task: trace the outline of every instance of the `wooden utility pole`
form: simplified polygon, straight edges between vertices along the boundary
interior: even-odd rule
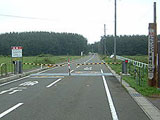
[[[106,24],[104,24],[104,36],[103,41],[104,39],[104,45],[103,43],[104,47],[104,54],[106,57],[106,38],[105,40],[106,36]]]
[[[158,39],[158,88],[160,88],[160,39]]]
[[[156,15],[156,2],[154,2],[154,19],[155,31],[155,35],[154,48],[154,57],[155,55],[154,60],[155,67],[154,72],[154,82],[155,82],[154,86],[157,87],[158,87],[158,55],[157,57],[158,53],[158,43],[157,32],[157,28]]]
[[[160,40],[158,40],[157,33],[157,20],[156,22],[157,17],[156,6],[156,2],[154,2],[154,17],[155,31],[155,68],[154,79],[156,80],[154,80],[156,83],[155,87],[156,86],[158,88],[160,88]]]
[[[150,23],[149,26],[149,34],[148,49],[148,56],[149,60],[148,67],[148,80],[149,78],[148,82],[149,86],[159,87],[158,74],[158,55],[157,57],[158,53],[158,45],[157,30],[156,14],[156,2],[154,2],[154,23]]]
[[[115,24],[114,28],[115,26],[114,39],[114,60],[116,63],[116,44],[117,30],[117,1],[115,0]]]

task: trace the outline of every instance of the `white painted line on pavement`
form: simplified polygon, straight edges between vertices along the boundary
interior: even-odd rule
[[[59,68],[60,67],[53,67],[55,68],[45,70],[43,71],[38,72],[37,74],[43,73],[47,71]]]
[[[14,110],[24,104],[22,103],[18,103],[18,104],[14,106],[0,114],[0,118],[1,118]]]
[[[7,90],[5,90],[0,92],[0,95],[4,94],[8,92],[10,92],[18,88],[19,87],[13,87],[15,88],[11,88]]]
[[[62,78],[61,78],[57,80],[45,87],[47,87],[48,88],[52,86],[58,82],[61,81]]]
[[[118,120],[118,117],[115,109],[111,95],[106,81],[104,76],[102,76],[104,85],[105,87],[106,92],[109,104],[112,116],[113,120]],[[103,71],[101,68],[101,73],[103,73]]]
[[[79,66],[75,67],[77,68],[81,67]]]
[[[29,78],[31,76],[28,76],[18,79],[8,82],[1,84],[0,85],[1,86],[2,86],[15,82],[19,81],[26,78]]]
[[[94,58],[94,54],[90,59],[84,62],[84,64],[85,64],[90,61],[90,60]]]
[[[8,84],[22,80],[26,78],[29,78],[31,76],[26,76],[12,81],[11,81],[1,84],[0,83],[0,87]],[[42,71],[37,73],[37,74],[42,73],[53,69],[49,69]],[[56,68],[52,68],[55,69],[59,67],[54,67]]]
[[[75,70],[71,70],[70,73],[71,73]]]

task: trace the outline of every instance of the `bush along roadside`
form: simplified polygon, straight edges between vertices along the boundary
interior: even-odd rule
[[[138,92],[145,96],[152,97],[160,97],[160,90],[156,88],[148,86],[148,72],[147,68],[143,67],[139,67],[132,65],[134,64],[128,63],[127,64],[127,70],[128,74],[126,75],[122,75],[122,79],[124,80],[133,88]],[[113,64],[108,65],[118,74],[120,75],[120,72],[122,72],[122,64],[118,65],[120,64],[115,65]],[[113,62],[114,60],[108,57],[101,56],[102,59],[106,62]],[[123,61],[117,60],[115,61],[117,62],[121,62]]]

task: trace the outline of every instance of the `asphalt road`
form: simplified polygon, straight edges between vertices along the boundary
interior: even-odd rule
[[[102,62],[97,55],[91,55],[75,61],[71,63],[71,76],[68,76],[68,65],[60,67],[53,68],[49,70],[39,73],[31,75],[23,79],[20,79],[15,82],[11,83],[0,84],[0,119],[5,120],[148,120],[148,117],[146,115],[130,96],[124,88],[120,84],[118,81],[111,73],[105,65],[89,65],[77,66],[76,63],[81,63]]]

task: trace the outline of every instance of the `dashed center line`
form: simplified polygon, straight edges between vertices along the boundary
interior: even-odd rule
[[[14,110],[24,104],[22,103],[18,103],[18,104],[14,106],[0,114],[0,118],[4,117],[6,115]]]
[[[62,78],[61,78],[57,80],[45,87],[47,87],[48,88],[52,86],[58,82],[61,81]]]

